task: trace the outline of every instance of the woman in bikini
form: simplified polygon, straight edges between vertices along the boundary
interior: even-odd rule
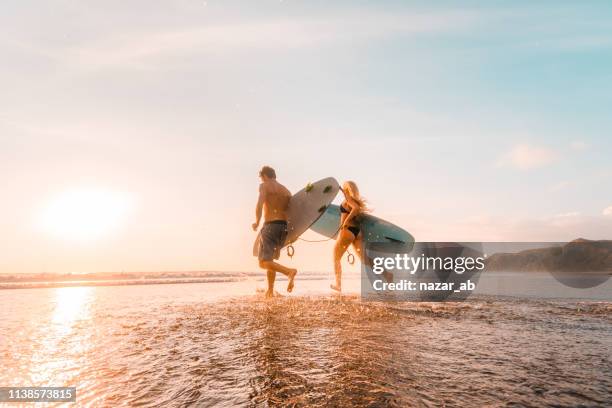
[[[341,292],[341,277],[342,273],[341,264],[341,260],[349,245],[353,245],[356,253],[361,259],[362,241],[362,235],[359,224],[358,216],[367,211],[365,201],[361,197],[357,185],[352,181],[348,181],[343,184],[342,191],[345,197],[340,207],[341,214],[340,225],[334,249],[334,261],[335,283],[329,286],[334,290]]]

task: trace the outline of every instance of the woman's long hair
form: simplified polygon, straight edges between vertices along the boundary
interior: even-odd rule
[[[361,196],[358,187],[354,181],[346,181],[343,185],[343,189],[344,193],[352,198],[359,206],[361,212],[365,212],[369,211],[369,210],[366,204],[366,200]]]

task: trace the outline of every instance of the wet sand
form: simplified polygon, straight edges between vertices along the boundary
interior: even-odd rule
[[[266,300],[258,294],[204,302],[192,300],[207,285],[168,285],[164,291],[182,291],[184,302],[171,301],[177,292],[162,298],[161,285],[153,293],[153,286],[140,287],[139,296],[133,296],[136,287],[67,288],[0,292],[0,302],[7,293],[43,298],[44,294],[63,289],[63,298],[80,299],[80,304],[49,307],[50,319],[41,312],[39,321],[28,325],[18,314],[4,315],[0,323],[3,333],[9,333],[0,350],[6,368],[0,376],[2,385],[76,385],[79,403],[102,406],[274,406],[278,405],[301,406],[603,406],[612,399],[612,303],[595,301],[564,301],[478,296],[464,303],[363,303],[357,296],[303,295]],[[12,303],[14,312],[22,307]]]

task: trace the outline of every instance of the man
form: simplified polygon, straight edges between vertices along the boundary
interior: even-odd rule
[[[256,222],[252,224],[253,231],[257,231],[261,218],[263,208],[265,221],[261,231],[261,235],[259,251],[259,266],[267,271],[268,290],[265,297],[272,297],[276,272],[282,273],[288,277],[289,281],[286,291],[291,292],[294,286],[294,278],[297,273],[296,269],[288,268],[274,261],[279,258],[281,249],[287,236],[287,211],[291,197],[289,190],[276,181],[276,174],[274,169],[265,165],[260,171],[259,175],[262,182],[259,188],[259,197],[256,208]]]

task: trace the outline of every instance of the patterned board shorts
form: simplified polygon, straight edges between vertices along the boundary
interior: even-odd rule
[[[280,221],[271,221],[264,224],[261,231],[261,236],[258,259],[262,261],[271,261],[280,257],[280,250],[284,245],[287,235],[287,222],[279,220]]]

